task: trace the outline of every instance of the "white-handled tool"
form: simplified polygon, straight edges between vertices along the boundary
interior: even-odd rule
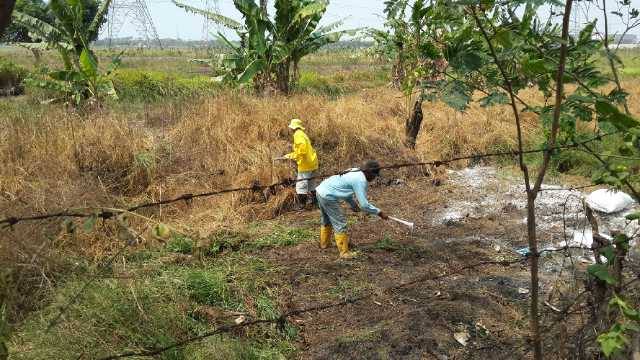
[[[414,229],[414,223],[404,220],[390,216],[389,215],[389,219],[390,219],[404,225],[408,227],[412,230]]]

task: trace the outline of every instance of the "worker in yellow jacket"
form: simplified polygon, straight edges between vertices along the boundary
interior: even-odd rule
[[[313,147],[309,138],[304,131],[303,122],[299,119],[292,119],[288,126],[293,135],[293,151],[290,153],[278,159],[282,160],[286,159],[295,161],[297,164],[296,193],[299,209],[303,209],[308,202],[315,202],[315,185],[313,179],[318,168],[318,160],[316,152]]]

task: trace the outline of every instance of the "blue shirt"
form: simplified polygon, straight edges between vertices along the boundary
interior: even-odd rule
[[[368,182],[363,172],[357,169],[351,169],[343,175],[334,175],[323,181],[316,189],[317,194],[326,199],[332,201],[337,201],[342,200],[347,202],[354,208],[358,206],[354,201],[353,196],[355,195],[360,208],[365,212],[377,215],[381,212],[378,208],[368,202],[366,195],[368,187]]]

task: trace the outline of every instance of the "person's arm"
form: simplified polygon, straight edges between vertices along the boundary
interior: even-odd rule
[[[285,155],[285,157],[292,160],[296,160],[300,159],[308,152],[307,145],[303,137],[301,136],[294,135],[294,139],[293,152],[289,153],[290,154]]]
[[[367,184],[360,182],[356,182],[353,186],[354,193],[359,205],[361,210],[370,214],[379,215],[382,211],[370,203],[367,199],[366,193],[367,189]]]
[[[356,212],[360,211],[360,209],[358,205],[353,197],[349,197],[346,201],[350,206],[353,211]]]

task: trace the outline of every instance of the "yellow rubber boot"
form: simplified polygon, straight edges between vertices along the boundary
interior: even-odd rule
[[[336,242],[337,246],[339,250],[341,259],[351,259],[357,256],[357,254],[353,252],[349,251],[349,238],[348,234],[344,233],[337,233],[335,234]]]
[[[320,248],[325,250],[328,246],[331,238],[332,232],[332,227],[329,225],[325,225],[320,227]]]

